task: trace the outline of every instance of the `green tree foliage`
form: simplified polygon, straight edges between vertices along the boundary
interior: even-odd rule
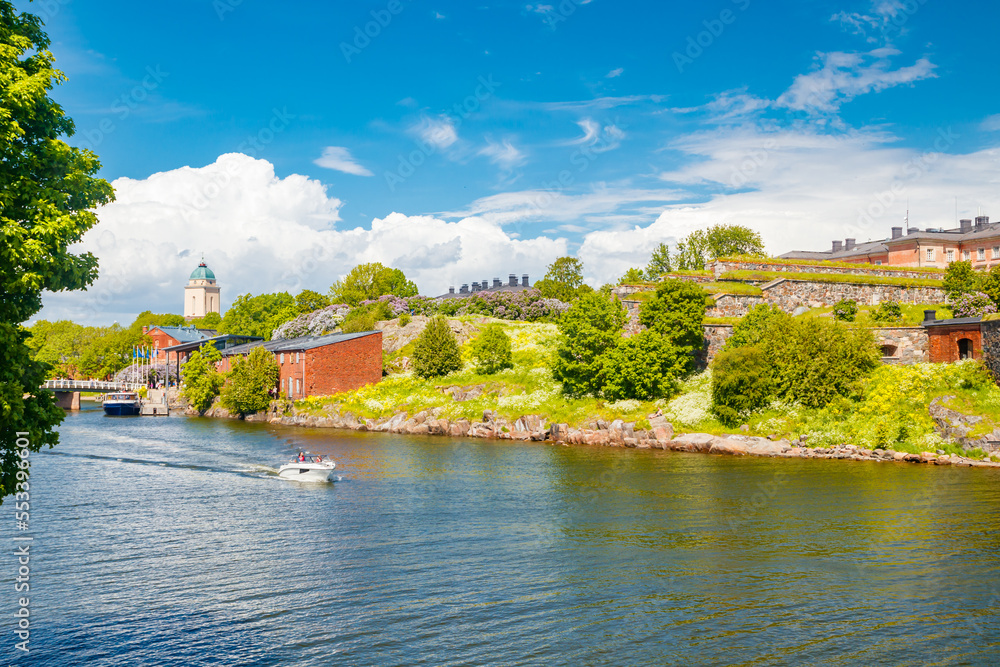
[[[247,357],[234,357],[234,362],[225,385],[221,392],[221,404],[233,414],[246,415],[267,410],[271,400],[270,392],[275,389],[280,377],[280,369],[272,354],[261,345],[252,349]]]
[[[903,314],[900,305],[897,301],[889,300],[880,302],[879,306],[870,314],[873,321],[881,323],[895,323],[902,320]]]
[[[766,256],[763,241],[758,233],[745,226],[719,224],[704,230],[698,230],[692,233],[676,246],[675,259],[677,268],[683,270],[704,270],[709,262],[722,257],[735,255]]]
[[[427,378],[443,376],[461,369],[463,364],[461,358],[460,349],[445,317],[438,316],[430,320],[427,326],[417,339],[412,357],[414,371],[417,376]]]
[[[184,396],[199,413],[203,413],[210,407],[225,383],[226,378],[224,374],[216,370],[216,365],[222,358],[220,353],[214,345],[208,344],[192,354],[180,371],[185,385],[183,391]]]
[[[236,334],[262,337],[266,340],[270,340],[274,329],[297,317],[299,313],[295,300],[286,292],[254,296],[249,294],[239,296],[223,318],[218,331],[223,334]]]
[[[342,333],[355,333],[375,330],[377,321],[393,320],[393,313],[386,302],[379,301],[374,303],[362,305],[352,309],[341,324],[340,329]]]
[[[471,352],[477,373],[491,375],[509,368],[513,368],[511,340],[500,324],[489,324],[471,345]]]
[[[211,312],[206,314],[204,318],[191,320],[187,325],[198,329],[213,330],[218,330],[221,325],[222,319],[221,315],[219,313]]]
[[[644,302],[640,308],[639,321],[648,328],[658,333],[688,357],[686,367],[689,371],[694,365],[694,354],[704,347],[704,335],[703,324],[707,306],[705,293],[696,283],[675,279],[668,279],[659,284],[653,297]]]
[[[712,389],[713,411],[722,423],[731,427],[737,426],[748,414],[762,409],[768,406],[774,391],[772,373],[772,369],[765,354],[757,347],[752,346],[720,351],[712,362]]]
[[[354,307],[366,300],[372,300],[387,294],[403,297],[416,296],[418,292],[416,285],[407,279],[403,272],[398,269],[393,269],[376,262],[356,266],[340,281],[335,282],[330,289],[331,303],[343,303]]]
[[[617,284],[620,285],[632,285],[646,282],[647,279],[642,269],[633,267],[628,269],[624,275],[619,280]]]
[[[563,390],[567,395],[576,396],[588,394],[599,395],[605,386],[605,372],[603,356],[618,345],[626,319],[626,314],[620,302],[599,292],[593,292],[583,295],[564,313],[558,324],[561,335],[553,367],[554,378],[563,383]]]
[[[29,330],[31,337],[27,340],[33,359],[49,365],[48,377],[62,377],[86,379],[93,378],[102,379],[117,372],[133,362],[133,349],[139,346],[150,346],[153,342],[133,327],[123,328],[116,324],[109,327],[86,327],[65,320],[53,323],[42,320],[35,323]]]
[[[786,317],[786,313],[779,308],[769,304],[758,304],[752,308],[734,325],[732,334],[726,342],[724,349],[733,349],[741,347],[756,346],[761,344],[770,323],[774,319]]]
[[[673,270],[672,267],[669,247],[665,243],[660,243],[654,250],[650,260],[644,272],[647,280],[654,281],[658,280],[665,274],[669,273]]]
[[[580,260],[570,257],[560,257],[547,267],[547,272],[542,280],[536,282],[534,286],[539,290],[544,298],[554,298],[569,303],[582,294],[583,282],[583,265]]]
[[[835,321],[854,322],[858,313],[858,307],[857,302],[851,299],[842,299],[835,304],[832,311]]]
[[[15,491],[17,483],[26,481],[28,472],[18,467],[21,450],[35,451],[59,442],[55,427],[64,418],[51,393],[38,390],[48,371],[44,363],[33,360],[26,342],[30,333],[21,326],[41,309],[41,292],[85,289],[97,278],[97,258],[89,253],[75,255],[68,249],[98,222],[94,209],[113,200],[114,194],[110,183],[94,177],[101,165],[93,152],[71,147],[60,138],[74,136],[75,125],[48,92],[67,77],[53,66],[54,59],[38,16],[18,12],[10,2],[0,2],[0,161],[0,500]]]
[[[143,326],[149,327],[160,326],[183,326],[187,323],[185,319],[182,315],[168,314],[155,314],[148,310],[139,314],[129,327],[132,330],[141,332]]]
[[[604,384],[602,392],[605,398],[612,400],[631,399],[652,400],[669,396],[676,391],[678,378],[683,372],[686,365],[686,354],[655,331],[647,330],[632,337],[621,339],[616,346],[608,351],[603,357]]]
[[[979,291],[981,276],[973,269],[970,261],[957,261],[949,264],[946,270],[943,285],[944,290],[949,300],[952,301],[963,295]]]
[[[996,265],[990,269],[988,273],[982,277],[981,284],[981,291],[990,297],[996,307],[1000,310],[1000,265]]]
[[[312,290],[304,289],[295,297],[296,305],[300,314],[310,313],[328,306],[332,303],[328,297]]]
[[[775,397],[792,402],[798,402],[810,408],[823,407],[839,396],[853,396],[859,389],[861,380],[868,376],[877,365],[880,358],[880,351],[870,330],[827,319],[794,317],[784,313],[765,313],[759,310],[756,331],[733,332],[757,347],[764,355],[771,373]],[[734,346],[727,349],[742,349]]]

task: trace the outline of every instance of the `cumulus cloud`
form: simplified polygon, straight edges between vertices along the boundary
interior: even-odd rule
[[[842,104],[860,95],[935,77],[935,66],[926,58],[920,58],[913,65],[891,70],[891,57],[900,54],[896,49],[881,48],[865,53],[853,53],[835,52],[819,54],[816,60],[821,64],[815,71],[797,76],[790,88],[776,100],[775,105],[797,111],[836,112]]]
[[[358,163],[346,147],[329,146],[324,149],[322,156],[314,161],[315,164],[321,167],[359,176],[373,176],[372,172]]]
[[[471,216],[451,223],[432,217],[393,213],[364,227],[338,230],[340,202],[321,182],[300,175],[276,176],[271,163],[239,154],[226,154],[206,167],[184,167],[139,180],[122,178],[113,181],[118,200],[98,210],[99,223],[73,251],[96,253],[102,266],[99,280],[86,292],[47,294],[42,319],[70,318],[83,323],[127,322],[145,308],[160,312],[182,312],[183,285],[202,256],[218,277],[224,306],[230,305],[237,295],[309,288],[322,292],[358,263],[376,261],[405,268],[424,294],[443,294],[450,285],[514,271],[529,272],[568,252],[566,240],[549,238],[519,240],[504,232],[498,223]]]

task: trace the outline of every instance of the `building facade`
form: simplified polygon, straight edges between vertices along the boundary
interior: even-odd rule
[[[221,314],[220,291],[214,272],[202,261],[191,274],[188,283],[185,287],[184,306],[184,316],[186,320],[199,319],[210,313]]]

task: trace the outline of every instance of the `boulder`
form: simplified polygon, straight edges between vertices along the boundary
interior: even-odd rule
[[[714,438],[709,447],[709,453],[716,454],[721,454],[742,456],[747,454],[748,448],[746,443],[738,440],[726,438]]]
[[[700,452],[708,452],[715,438],[713,435],[698,433],[690,433],[678,436],[671,440],[669,448],[677,451]]]

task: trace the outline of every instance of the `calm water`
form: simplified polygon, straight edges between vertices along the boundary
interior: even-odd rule
[[[667,453],[349,434],[198,419],[107,418],[95,410],[68,416],[59,448],[33,457],[31,594],[32,634],[29,657],[13,652],[13,586],[4,586],[0,659],[24,665],[306,665],[987,664],[1000,663],[1000,475],[997,471],[840,462],[724,458]],[[335,457],[344,479],[332,485],[305,486],[276,479],[273,468],[301,448]],[[13,502],[0,505],[4,579],[15,576]]]

